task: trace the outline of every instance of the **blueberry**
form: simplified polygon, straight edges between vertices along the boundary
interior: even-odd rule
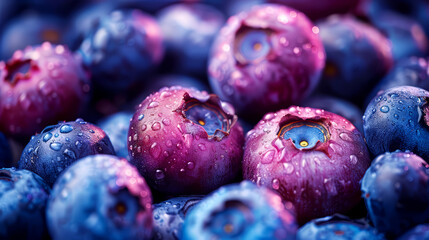
[[[77,160],[88,155],[101,154],[115,154],[115,152],[109,138],[102,129],[92,124],[86,122],[81,119],[71,122],[65,122],[55,125],[46,127],[40,134],[33,136],[23,151],[20,159],[18,163],[19,168],[29,170],[39,174],[51,187],[61,173],[70,165]]]
[[[258,187],[251,182],[245,181],[239,184],[234,184],[222,187],[205,198],[194,207],[186,217],[183,227],[181,239],[277,239],[283,239],[287,240],[296,238],[297,226],[293,212],[293,205],[289,203],[283,203],[279,195],[268,189],[262,187]]]
[[[414,226],[429,221],[429,165],[420,157],[410,152],[401,152],[397,151],[392,153],[386,153],[378,156],[372,163],[370,167],[366,172],[362,180],[361,191],[371,219],[375,226],[379,231],[384,233],[389,237],[397,237]]]
[[[317,240],[321,239],[338,240],[385,240],[383,234],[377,232],[377,230],[369,225],[366,221],[362,220],[352,220],[347,217],[342,215],[337,214],[335,215],[326,217],[313,220],[301,227],[298,231],[297,236],[297,240]]]
[[[427,102],[429,96],[429,92],[420,88],[408,86],[398,86],[382,92],[373,99],[367,107],[363,117],[364,123],[364,133],[366,141],[370,151],[375,155],[393,151],[399,149],[403,151],[409,150],[425,159],[429,159],[429,148],[426,147],[429,145],[429,132],[428,125],[429,121],[427,113],[429,109]]]
[[[101,120],[98,126],[105,131],[111,142],[115,150],[117,156],[129,159],[128,152],[127,143],[128,131],[130,123],[131,117],[132,119],[133,114],[128,112],[119,112],[105,118]]]
[[[100,155],[88,156],[76,162],[61,175],[53,188],[47,207],[47,221],[49,230],[53,239],[149,239],[152,231],[152,206],[151,193],[144,179],[139,175],[137,170],[126,161],[115,156],[102,154]]]
[[[9,167],[11,167],[13,163],[13,159],[11,149],[8,140],[4,135],[4,134],[0,132],[0,168]]]
[[[427,224],[422,224],[418,225],[399,237],[398,240],[416,240],[429,239],[429,224],[425,223]]]
[[[172,240],[179,239],[184,221],[187,215],[203,197],[199,195],[193,195],[195,196],[178,197],[172,198],[157,204],[153,204],[153,215],[154,221],[153,238],[151,239],[158,240]]]
[[[50,189],[44,181],[38,175],[26,170],[17,170],[14,168],[1,168],[0,173],[0,239],[46,239],[48,233],[45,221],[45,210],[49,195]]]

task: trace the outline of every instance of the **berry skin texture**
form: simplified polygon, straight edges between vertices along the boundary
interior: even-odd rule
[[[183,226],[181,239],[185,240],[196,239],[276,239],[293,240],[296,236],[297,226],[293,210],[293,205],[288,202],[284,203],[279,195],[269,189],[262,187],[258,187],[254,184],[248,181],[244,181],[239,184],[231,184],[220,188],[199,202],[189,213],[186,218]]]
[[[429,239],[429,224],[420,224],[422,225],[417,225],[417,226],[408,231],[397,239],[400,240],[416,240]]]
[[[429,165],[420,157],[410,152],[403,152],[397,151],[392,153],[386,153],[379,156],[372,162],[371,166],[366,172],[362,180],[362,184],[361,188],[363,197],[369,213],[370,218],[377,229],[388,237],[397,237],[414,226],[429,221]]]
[[[21,169],[26,169],[39,174],[51,187],[62,171],[63,171],[74,162],[79,159],[89,155],[100,154],[109,154],[116,155],[109,138],[102,129],[92,124],[86,122],[81,119],[71,122],[65,122],[55,125],[46,127],[40,134],[33,136],[23,151],[17,166]]]
[[[369,150],[376,156],[388,152],[399,150],[409,150],[425,159],[429,159],[429,150],[427,147],[429,144],[429,134],[428,125],[429,121],[427,113],[429,109],[427,102],[429,96],[429,92],[423,89],[409,86],[399,86],[387,90],[374,97],[367,107],[363,117],[364,125],[364,134]]]
[[[137,170],[125,160],[112,155],[105,155],[102,154],[84,157],[68,168],[60,177],[54,186],[47,207],[47,221],[49,230],[53,239],[62,239],[66,240],[77,239],[150,239],[152,231],[152,203],[151,192],[144,179],[139,174]]]
[[[236,179],[240,175],[244,140],[243,130],[238,122],[232,106],[219,100],[216,95],[180,87],[171,87],[162,89],[146,98],[139,106],[132,119],[128,133],[128,142],[130,162],[136,166],[152,188],[166,194],[199,194],[209,192]]]
[[[92,74],[92,79],[97,87],[106,91],[117,92],[125,91],[131,86],[136,83],[143,80],[146,75],[162,60],[164,52],[162,41],[161,31],[154,18],[138,10],[119,10],[111,12],[110,14],[101,18],[83,41],[78,51],[82,57],[84,63],[90,70]]]
[[[128,112],[119,112],[102,119],[98,125],[102,129],[103,129],[109,138],[115,150],[117,156],[124,158],[129,159],[127,144],[128,131],[130,123],[130,119],[132,118],[133,114]]]
[[[263,4],[229,18],[226,25],[222,28],[213,45],[209,63],[208,71],[210,83],[214,92],[224,100],[232,103],[240,115],[246,118],[260,118],[265,112],[277,110],[298,102],[311,93],[317,84],[325,62],[325,56],[322,43],[319,37],[318,30],[304,14],[284,6],[273,4]]]
[[[2,168],[0,171],[0,209],[1,213],[0,218],[0,239],[46,239],[48,233],[45,221],[45,209],[50,193],[50,189],[40,176],[26,170],[18,170],[14,168]]]
[[[27,138],[40,131],[46,126],[64,120],[70,120],[76,117],[86,105],[89,96],[90,84],[87,74],[82,67],[79,60],[75,58],[69,50],[64,45],[54,45],[46,42],[41,45],[33,47],[27,47],[24,51],[17,50],[8,62],[0,62],[0,130],[8,136],[16,138]]]
[[[153,235],[152,240],[174,240],[178,239],[181,235],[182,227],[187,215],[199,202],[204,196],[200,195],[193,195],[195,196],[177,197],[153,205],[153,212],[154,224]]]
[[[370,164],[370,157],[363,138],[357,129],[346,119],[338,115],[323,110],[293,106],[289,108],[273,113],[268,113],[252,130],[247,133],[243,162],[243,177],[259,185],[273,189],[279,193],[285,201],[289,201],[293,203],[296,209],[298,222],[302,224],[312,219],[327,216],[336,213],[344,213],[353,208],[360,200],[360,181]]]
[[[385,240],[383,234],[377,232],[377,230],[369,225],[368,223],[362,220],[352,220],[345,216],[339,214],[335,214],[335,215],[317,219],[311,221],[306,224],[299,229],[297,235],[297,240],[317,240],[321,239],[340,240]]]

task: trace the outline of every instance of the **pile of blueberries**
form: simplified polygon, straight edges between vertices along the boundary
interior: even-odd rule
[[[0,0],[0,239],[350,239],[429,239],[429,0],[97,0]]]

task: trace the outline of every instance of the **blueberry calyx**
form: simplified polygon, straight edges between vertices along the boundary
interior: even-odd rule
[[[270,38],[273,31],[269,29],[263,28],[255,28],[246,26],[242,26],[236,33],[236,38],[234,44],[234,55],[237,62],[243,65],[254,63],[257,63],[265,59],[267,55],[269,55],[272,47]]]

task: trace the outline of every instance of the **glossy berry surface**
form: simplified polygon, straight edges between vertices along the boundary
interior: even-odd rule
[[[244,140],[243,130],[237,121],[237,117],[232,106],[219,100],[216,95],[180,87],[173,87],[162,89],[146,98],[139,106],[132,119],[128,133],[128,144],[131,164],[135,164],[150,186],[161,192],[171,194],[186,194],[207,193],[219,187],[236,179],[240,174]]]
[[[2,168],[0,171],[0,209],[1,213],[0,218],[0,239],[46,239],[47,231],[45,220],[45,210],[50,192],[50,188],[46,184],[38,175],[26,170],[18,170],[14,168]]]
[[[177,72],[194,74],[205,75],[207,68],[207,61],[210,49],[214,39],[223,25],[225,21],[223,14],[215,8],[204,4],[189,4],[183,3],[181,4],[174,4],[162,9],[157,15],[157,19],[163,34],[164,40],[167,47],[167,55],[169,64],[174,65],[173,70]]]
[[[284,203],[279,195],[272,191],[262,187],[258,187],[249,181],[245,181],[239,184],[234,184],[222,187],[211,194],[198,203],[190,212],[186,218],[183,226],[181,239],[281,239],[290,240],[296,237],[297,226],[293,210],[293,206],[289,203]]]
[[[153,204],[153,212],[154,224],[153,235],[152,239],[157,240],[175,240],[180,238],[182,229],[184,221],[187,215],[203,197],[202,195],[193,195],[195,196],[178,197],[172,198],[157,204]]]
[[[382,234],[378,233],[376,229],[363,220],[352,220],[347,217],[342,215],[337,214],[335,215],[321,218],[313,220],[301,227],[298,231],[297,236],[297,240],[316,240],[320,239],[341,240],[384,240],[385,238]]]
[[[276,190],[284,200],[292,202],[295,206],[299,223],[302,224],[312,219],[338,213],[343,213],[354,207],[360,200],[360,187],[359,182],[370,164],[370,158],[363,138],[357,129],[347,120],[341,116],[319,109],[293,107],[273,113],[268,113],[252,130],[247,133],[243,162],[243,177],[258,184]]]
[[[399,237],[398,240],[414,240],[429,239],[429,224],[420,224],[408,231],[404,234]]]
[[[429,150],[427,147],[429,143],[429,132],[428,125],[429,121],[427,113],[429,109],[427,102],[429,96],[429,92],[423,89],[409,86],[399,86],[387,90],[374,97],[367,107],[363,117],[364,125],[364,134],[369,150],[375,155],[379,155],[387,152],[391,152],[399,149],[403,151],[408,150],[420,156],[424,159],[429,159]]]
[[[240,116],[258,118],[268,111],[274,111],[300,101],[312,91],[319,81],[320,74],[324,66],[325,58],[323,47],[318,33],[319,29],[312,24],[304,14],[284,6],[272,4],[254,6],[249,10],[233,16],[229,19],[218,35],[213,46],[209,62],[208,73],[213,91],[224,100],[232,103],[236,108]]]
[[[379,156],[372,162],[371,166],[366,172],[362,180],[362,194],[369,213],[370,218],[377,229],[390,237],[398,236],[414,226],[428,221],[429,217],[429,165],[420,157],[410,152],[398,152],[386,153]]]
[[[92,74],[92,79],[97,86],[102,89],[114,92],[122,91],[128,88],[132,85],[144,80],[144,76],[148,74],[162,59],[163,55],[163,49],[161,31],[154,18],[145,14],[139,10],[117,10],[100,19],[83,41],[78,51],[82,56],[83,62],[90,70]]]
[[[89,96],[90,84],[87,73],[83,69],[79,60],[73,57],[72,53],[64,45],[54,45],[47,42],[35,47],[27,47],[24,51],[17,50],[8,62],[0,62],[0,130],[8,136],[16,138],[26,138],[40,131],[47,125],[55,123],[61,120],[70,120],[76,117],[86,104]]]
[[[11,167],[13,162],[11,149],[9,144],[8,140],[3,133],[0,132],[0,168]]]
[[[52,186],[62,171],[63,171],[75,161],[85,156],[97,154],[115,154],[114,149],[108,137],[103,130],[96,126],[80,119],[73,122],[63,122],[56,125],[46,127],[40,134],[33,136],[23,151],[20,159],[18,163],[18,168],[29,170],[38,174],[51,186]]]
[[[127,141],[129,125],[130,125],[130,120],[134,114],[127,112],[119,112],[102,119],[98,125],[102,129],[103,129],[106,134],[109,138],[115,151],[117,156],[124,158],[129,159],[128,154]]]
[[[322,21],[317,25],[320,29],[320,34],[326,53],[326,65],[322,77],[321,86],[326,91],[336,95],[356,102],[365,97],[366,91],[374,86],[385,73],[389,70],[393,63],[393,61],[390,44],[387,38],[375,28],[362,22],[350,16],[333,16]]]
[[[54,239],[149,239],[152,231],[152,205],[151,192],[144,179],[139,174],[137,170],[124,159],[115,156],[102,154],[100,155],[88,156],[75,163],[62,174],[54,186],[47,207],[47,221],[50,233]]]

